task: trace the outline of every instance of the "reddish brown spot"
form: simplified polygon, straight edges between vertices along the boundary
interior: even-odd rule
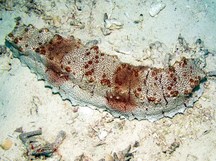
[[[134,72],[134,76],[137,77],[139,76],[138,70],[135,70]]]
[[[173,97],[174,97],[178,96],[179,92],[177,91],[170,91],[170,95]]]
[[[186,95],[190,94],[189,93],[188,90],[185,90],[184,93]]]
[[[90,64],[91,66],[92,62],[91,60],[87,62],[89,63],[87,64]]]
[[[54,36],[54,40],[58,42],[59,41],[60,43],[63,39],[63,37],[57,34]]]
[[[89,49],[93,50],[92,49],[96,51],[97,53],[99,49],[99,47],[98,46],[94,46]]]
[[[101,82],[101,84],[105,86],[106,85],[110,87],[111,83],[109,79],[102,79]]]
[[[87,56],[90,55],[90,52],[87,52],[86,54]]]
[[[120,86],[123,84],[123,80],[117,79],[115,79],[115,83]]]
[[[185,91],[184,89],[184,94],[187,95],[191,94],[192,92],[192,90],[190,89],[186,89]]]
[[[119,72],[121,69],[120,65],[119,68],[118,66],[116,72]]]
[[[175,78],[174,76],[173,81],[175,81],[176,83],[177,79],[176,76]]]
[[[66,66],[65,69],[67,72],[71,72],[72,71],[71,68],[72,67]]]
[[[99,63],[98,59],[97,61],[96,59],[95,63]]]
[[[106,76],[105,72],[104,74],[103,72],[102,78],[105,78]]]
[[[195,81],[193,79],[189,79],[189,82],[192,83]]]
[[[170,68],[169,66],[168,72],[170,73],[174,73],[175,71],[175,69],[172,65]]]
[[[84,68],[86,69],[90,66],[88,64],[85,64]]]
[[[194,82],[196,86],[199,85],[199,80],[195,80]]]
[[[174,82],[173,82],[169,84],[171,85],[169,86],[174,86]]]
[[[38,52],[42,55],[45,55],[46,54],[46,50],[43,49]]]
[[[100,57],[97,55],[96,54],[95,59],[98,59]]]
[[[137,89],[139,92],[143,90],[141,88],[137,88]]]
[[[148,101],[151,102],[155,102],[156,100],[156,98],[154,97],[147,97]]]
[[[93,48],[94,50],[98,50],[100,48],[98,46],[94,46]]]
[[[21,47],[20,47],[17,49],[21,52],[23,52],[23,48]]]
[[[191,88],[194,88],[199,85],[199,80],[195,80],[191,79],[189,80]]]
[[[18,44],[19,42],[18,38],[15,38],[14,41],[15,44]]]
[[[180,62],[179,61],[179,66],[184,68],[187,64],[187,60],[184,56]]]
[[[168,85],[167,90],[171,90],[172,88],[173,87],[169,86]]]
[[[157,73],[154,71],[152,71],[151,74],[152,77],[156,76]]]
[[[131,70],[131,67],[129,66],[127,66],[127,70]]]
[[[94,73],[90,70],[91,71],[88,71],[84,74],[87,76],[93,75],[91,74]]]
[[[161,71],[161,69],[153,68],[151,71],[151,76],[153,77],[157,77],[158,73],[162,72]]]
[[[45,47],[43,46],[38,47],[41,49],[39,50],[45,50]]]
[[[49,46],[48,49],[49,51],[53,51],[54,50],[54,46]]]
[[[184,76],[182,77],[186,77],[187,75],[188,74],[184,72],[182,75]]]

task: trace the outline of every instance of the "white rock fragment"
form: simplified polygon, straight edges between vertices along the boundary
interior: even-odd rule
[[[159,14],[159,12],[163,10],[166,6],[166,4],[162,2],[157,2],[159,3],[152,3],[149,11],[150,16],[154,17]]]
[[[61,25],[61,18],[58,16],[54,16],[52,17],[53,23],[53,25],[56,27],[60,27]]]
[[[70,119],[65,123],[69,125],[74,123],[74,120]]]
[[[123,27],[123,24],[119,21],[115,19],[106,19],[105,22],[105,28],[112,30],[117,29],[119,29]]]
[[[110,30],[106,28],[101,28],[101,30],[104,36],[110,35],[111,34],[111,30]]]
[[[11,56],[8,56],[5,54],[1,57],[0,62],[0,77],[5,71],[9,71],[11,68],[10,61],[11,63]]]
[[[98,137],[100,140],[104,140],[108,134],[108,132],[104,130],[101,130],[99,133]]]

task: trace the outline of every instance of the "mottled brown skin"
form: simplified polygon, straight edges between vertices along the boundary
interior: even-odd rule
[[[121,64],[116,70],[114,73],[114,77],[113,82],[114,82],[113,87],[114,85],[114,90],[111,92],[107,93],[107,95],[106,97],[109,105],[115,109],[122,112],[131,111],[137,107],[137,105],[133,91],[139,87],[140,77],[139,79],[139,75],[140,71],[144,68],[140,67],[136,67],[128,64]]]
[[[68,53],[75,47],[73,41],[69,39],[63,39],[63,37],[59,35],[55,35],[51,41],[45,44],[41,44],[41,46],[35,49],[35,52],[37,52],[42,55],[45,55],[47,58],[47,65],[46,63],[47,69],[46,73],[47,72],[49,76],[49,80],[53,83],[60,85],[66,81],[70,80],[69,79],[69,75],[67,74],[71,72],[71,71],[70,67],[64,66],[61,65],[61,61],[64,56]],[[65,69],[65,71],[62,70]]]

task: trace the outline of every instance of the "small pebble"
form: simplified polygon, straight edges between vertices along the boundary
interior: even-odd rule
[[[4,140],[1,145],[2,149],[7,150],[8,150],[12,147],[13,143],[13,142],[8,138]]]
[[[98,136],[100,140],[104,140],[108,134],[108,132],[104,130],[100,131],[100,132]]]

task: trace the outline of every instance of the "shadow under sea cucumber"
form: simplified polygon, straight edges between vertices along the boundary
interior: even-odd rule
[[[37,75],[39,79],[43,79],[54,91],[60,93],[63,99],[69,99],[73,104],[92,105],[109,111],[113,116],[118,117],[124,116],[129,119],[136,119],[140,120],[145,119],[152,121],[165,117],[173,117],[175,114],[184,112],[185,108],[193,106],[193,103],[198,100],[202,93],[202,84],[206,77],[206,73],[200,68],[196,60],[182,57],[180,61],[175,61],[175,63],[164,68],[157,68],[145,66],[135,66],[127,63],[123,63],[115,56],[108,55],[99,50],[98,45],[84,45],[80,40],[73,37],[65,38],[57,34],[54,34],[45,28],[38,29],[31,25],[27,25],[20,24],[6,37],[6,45],[10,48],[13,53],[14,57],[19,58],[22,63],[29,67],[31,71]]]

